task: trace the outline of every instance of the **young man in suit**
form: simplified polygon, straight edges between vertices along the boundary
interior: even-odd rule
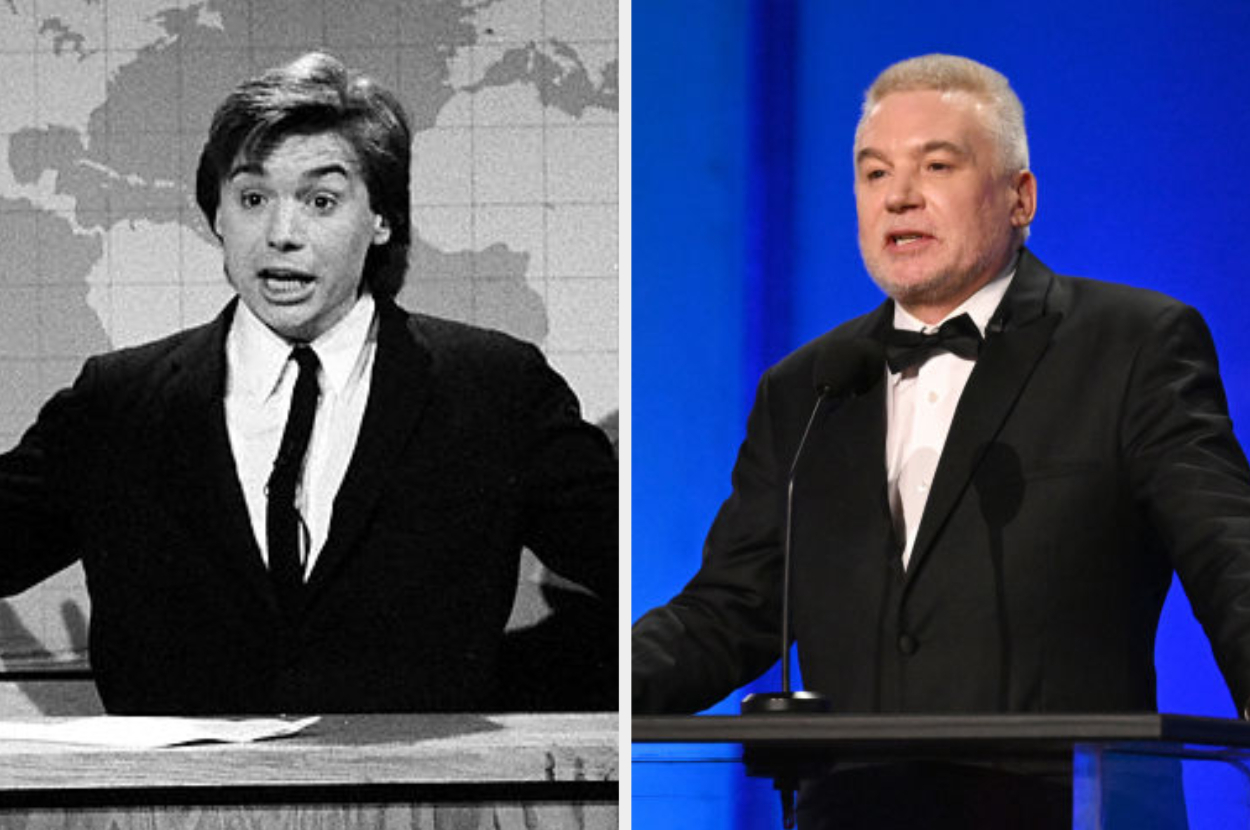
[[[156,342],[89,360],[74,385],[51,400],[15,449],[0,458],[0,589],[15,593],[81,557],[92,602],[90,660],[105,708],[116,713],[211,713],[473,710],[509,708],[502,644],[525,545],[553,568],[599,594],[610,617],[617,588],[617,487],[614,455],[603,433],[581,420],[576,398],[535,348],[500,334],[404,311],[392,301],[404,278],[409,244],[410,128],[395,96],[326,55],[311,54],[240,85],[216,112],[197,172],[197,199],[223,247],[226,275],[238,295],[215,321]]]
[[[640,618],[633,631],[634,712],[689,712],[704,708],[767,669],[778,658],[785,487],[808,418],[812,427],[794,473],[792,618],[805,687],[828,696],[836,712],[1144,712],[1155,709],[1154,634],[1173,570],[1179,574],[1240,710],[1250,698],[1250,469],[1231,429],[1210,335],[1197,312],[1160,294],[1053,274],[1023,244],[1037,204],[1020,103],[1002,75],[970,60],[937,54],[887,68],[868,90],[853,149],[861,257],[888,302],[799,349],[764,374],[734,473],[734,488],[708,535],[702,567],[678,597]],[[805,800],[811,827],[824,815],[837,826],[892,826],[884,808],[902,809],[908,826],[941,824],[934,805],[961,786],[966,769],[908,775],[879,769],[850,774],[842,786],[810,787]],[[1027,799],[978,770],[967,805],[1006,813],[955,812],[951,826],[1068,826],[1071,797],[1043,781]],[[834,389],[818,403],[818,387],[840,345],[865,340],[885,355],[857,389]]]

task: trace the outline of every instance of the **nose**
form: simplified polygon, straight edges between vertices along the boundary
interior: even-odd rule
[[[885,206],[888,211],[898,213],[923,206],[923,198],[914,176],[910,171],[898,170],[891,178],[889,187],[885,199]]]
[[[273,206],[270,211],[267,233],[267,240],[270,247],[279,250],[292,250],[301,247],[303,243],[303,228],[298,205],[280,199]]]

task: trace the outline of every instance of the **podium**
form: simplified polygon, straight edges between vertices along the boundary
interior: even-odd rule
[[[408,830],[425,827],[450,830],[542,827],[557,830],[610,830],[618,824],[618,716],[614,713],[588,714],[328,716],[294,737],[241,745],[206,744],[151,751],[0,741],[0,828],[110,828],[114,830],[146,830],[251,828]]]
[[[751,826],[782,827],[772,782],[819,777],[845,767],[926,763],[974,767],[1060,770],[1072,783],[1072,827],[1089,830],[1152,826],[1207,827],[1250,826],[1250,724],[1226,719],[1161,714],[827,715],[639,716],[632,721],[634,815],[675,816],[673,825],[652,822],[649,827],[733,825],[735,808],[715,813],[715,798],[755,802]],[[758,816],[770,810],[776,817],[772,824],[761,823]],[[684,803],[688,783],[694,804]],[[1180,817],[1179,822],[1165,823],[1164,816]]]

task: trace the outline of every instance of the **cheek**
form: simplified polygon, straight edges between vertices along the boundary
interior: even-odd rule
[[[875,212],[872,205],[872,201],[868,195],[862,193],[857,190],[855,197],[856,212],[861,225],[866,224],[871,218]]]
[[[865,241],[875,234],[875,228],[880,212],[874,209],[868,199],[856,196],[856,209],[858,232],[861,242]]]
[[[218,222],[223,249],[229,254],[239,254],[254,248],[259,235],[253,224],[234,217],[227,217]]]

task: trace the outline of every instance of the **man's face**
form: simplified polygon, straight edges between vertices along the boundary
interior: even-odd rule
[[[865,120],[856,150],[856,197],[861,255],[875,282],[905,308],[926,322],[935,323],[1005,268],[1020,237],[1018,231],[1031,221],[1035,207],[1035,182],[1030,172],[1004,173],[980,102],[967,93],[924,90],[890,93],[881,99]]]
[[[227,277],[248,308],[273,331],[290,340],[308,342],[323,334],[349,312],[359,292],[365,259],[371,245],[386,243],[391,231],[383,217],[371,210],[368,191],[353,148],[335,132],[289,136],[279,142],[260,166],[238,162],[221,186],[221,200],[213,226],[222,239]]]

